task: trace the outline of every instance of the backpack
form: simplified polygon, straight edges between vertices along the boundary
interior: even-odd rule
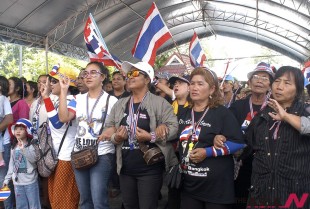
[[[49,127],[47,122],[45,122],[38,128],[37,133],[38,138],[37,140],[33,145],[35,149],[35,153],[37,157],[38,161],[37,162],[38,173],[43,177],[47,177],[51,175],[55,168],[58,162],[58,160],[57,156],[53,147],[52,139]]]

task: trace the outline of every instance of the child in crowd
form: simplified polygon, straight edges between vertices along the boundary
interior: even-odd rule
[[[11,156],[10,158],[9,169],[5,178],[3,185],[4,186],[8,185],[9,182],[12,178],[14,186],[16,201],[16,208],[19,209],[29,208],[34,209],[41,209],[39,193],[38,176],[36,161],[38,160],[35,154],[34,148],[31,142],[33,130],[31,122],[27,119],[21,118],[16,123],[9,126],[9,133],[13,139],[12,144]]]

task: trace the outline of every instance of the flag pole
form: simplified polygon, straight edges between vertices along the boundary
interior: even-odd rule
[[[91,13],[89,15],[93,23],[95,23],[94,25],[96,29],[96,30],[100,33],[96,35],[101,39],[101,40],[105,47],[108,52],[110,53],[106,44],[104,40],[98,27],[97,26],[97,25]],[[114,59],[112,55],[111,55],[110,59],[111,57],[113,61],[119,70],[120,68],[121,70],[121,66],[118,65],[118,64]]]
[[[180,56],[181,61],[183,62],[185,67],[186,67],[186,63],[184,61],[180,52],[178,48],[178,46],[175,40],[176,39],[174,39],[172,34],[167,26],[166,24],[167,29],[168,28],[169,32],[171,35],[171,39],[172,39],[174,44],[176,48],[178,53]],[[155,3],[156,2],[153,2],[158,10],[159,14],[161,18],[164,22],[165,23],[164,19],[162,18],[161,13],[160,13],[158,8]]]
[[[179,50],[178,47],[178,46],[175,40],[174,39],[172,34],[171,33],[171,37],[178,52],[180,56],[180,58],[186,67],[186,64],[183,59],[182,56],[182,55]]]
[[[178,53],[180,56],[181,61],[183,62],[186,67],[186,64],[183,59],[181,54],[178,48],[178,46],[175,40],[174,39],[172,34],[170,33],[171,35],[171,37],[176,48]],[[138,16],[145,21],[145,18],[142,16],[131,7],[125,3],[121,0],[121,4],[122,3],[132,11]],[[162,20],[165,22],[160,13],[160,11],[159,14]],[[156,6],[155,2],[153,2],[157,8],[158,10],[159,11],[158,7]],[[169,29],[168,26],[167,28]],[[170,30],[168,31],[170,32]]]
[[[220,86],[222,87],[225,80],[224,80],[229,66],[230,60],[228,60],[227,63],[226,67],[222,81]]]

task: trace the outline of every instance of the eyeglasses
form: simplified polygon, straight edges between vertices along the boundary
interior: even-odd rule
[[[138,77],[140,74],[145,75],[147,74],[143,72],[138,70],[133,70],[127,73],[127,77],[130,78],[131,76],[134,77]]]
[[[92,78],[94,78],[98,76],[96,75],[100,75],[104,74],[97,70],[86,71],[86,70],[82,72],[81,75],[82,78],[87,78],[90,74]]]
[[[263,82],[268,82],[269,80],[269,78],[264,76],[254,75],[253,76],[253,80],[257,80],[255,81],[261,80]]]
[[[50,81],[50,83],[54,85],[58,83],[59,81],[56,79],[52,78]]]

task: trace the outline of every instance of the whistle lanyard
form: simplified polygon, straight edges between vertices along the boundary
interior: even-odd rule
[[[228,104],[225,105],[225,107],[229,108],[230,107],[233,100],[234,94],[231,96],[231,98]]]
[[[34,114],[34,120],[32,120],[36,122],[34,124],[35,126],[35,130],[36,132],[39,128],[39,115],[41,106],[42,98],[41,96],[37,99],[37,103]]]
[[[136,115],[134,112],[134,106],[133,97],[130,98],[129,107],[129,116],[128,114],[129,120],[129,129],[130,131],[128,139],[130,147],[130,150],[133,150],[134,148],[134,140],[136,132],[136,129],[138,121],[140,109],[143,102],[146,96],[146,93],[143,98],[136,111]]]
[[[279,126],[280,128],[281,122],[282,121],[275,121],[269,130],[272,130],[274,127],[275,125],[276,127],[273,134],[273,139],[276,140],[278,136]]]
[[[94,123],[94,121],[92,117],[93,115],[93,113],[100,99],[104,93],[104,91],[102,90],[99,96],[96,100],[95,103],[92,108],[90,114],[89,113],[89,94],[87,94],[86,112],[87,114],[87,124],[89,127],[89,133],[94,136],[95,136],[93,129]]]
[[[266,96],[265,95],[265,100],[260,109],[261,110],[265,108],[267,104],[267,102],[271,94],[271,92],[268,92]],[[252,101],[251,97],[250,96],[249,103],[250,109],[251,119],[253,119],[255,115],[254,116]]]
[[[189,145],[189,151],[191,151],[192,150],[194,145],[193,142],[195,140],[196,136],[196,130],[205,116],[209,109],[209,106],[204,112],[203,114],[197,122],[195,125],[195,123],[194,112],[193,107],[191,112],[192,128],[193,126],[192,131],[192,139]]]

